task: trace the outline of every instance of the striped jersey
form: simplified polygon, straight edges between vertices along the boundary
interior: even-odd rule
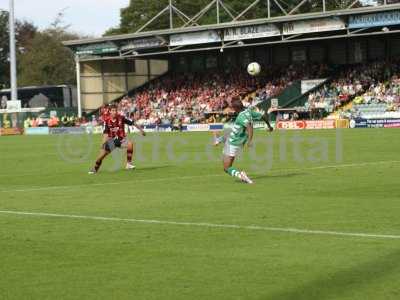
[[[249,124],[253,124],[254,121],[262,120],[263,114],[256,111],[252,108],[248,108],[239,113],[233,125],[232,130],[229,137],[229,142],[231,145],[238,146],[244,145],[248,141],[247,127]]]

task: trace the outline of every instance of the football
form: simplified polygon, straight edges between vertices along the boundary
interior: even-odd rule
[[[248,73],[252,76],[256,76],[261,72],[261,68],[260,64],[256,62],[253,62],[249,64],[247,68]]]

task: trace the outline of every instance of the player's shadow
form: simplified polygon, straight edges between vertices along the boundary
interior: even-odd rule
[[[400,275],[400,251],[396,251],[372,261],[365,262],[353,268],[348,268],[344,267],[341,271],[332,274],[328,269],[318,278],[302,285],[270,295],[260,298],[260,300],[311,300],[316,299],[320,300],[329,299],[340,299],[352,294],[356,295],[358,291],[366,290],[363,288],[375,282],[380,282],[381,278],[395,274]],[[395,296],[395,298],[391,298],[395,292],[398,297],[400,294],[400,283],[396,291],[391,290],[387,290],[385,294],[383,287],[379,297],[383,297],[382,299],[400,299]],[[362,296],[367,298],[367,294]]]
[[[272,178],[288,178],[300,176],[305,175],[307,175],[307,173],[301,172],[297,172],[295,173],[286,173],[276,174],[272,174],[256,175],[251,178],[255,180],[256,180]]]

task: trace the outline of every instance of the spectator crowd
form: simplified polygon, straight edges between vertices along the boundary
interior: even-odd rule
[[[355,65],[347,67],[336,75],[333,80],[308,95],[308,100],[305,106],[306,110],[312,111],[322,109],[328,112],[332,112],[347,103],[353,100],[355,104],[376,104],[381,103],[387,105],[388,110],[397,110],[400,102],[400,82],[399,77],[400,64],[397,62],[374,62],[374,63]]]
[[[295,81],[320,78],[327,78],[326,83],[308,94],[308,98],[302,111],[310,112],[311,117],[321,118],[322,114],[314,114],[315,111],[332,112],[353,100],[355,104],[373,104],[382,103],[387,105],[388,111],[398,111],[400,106],[400,62],[375,62],[373,63],[346,66],[336,70],[324,64],[300,64],[264,70],[263,75],[252,77],[242,70],[238,70],[227,73],[218,72],[202,74],[169,74],[153,81],[143,88],[117,102],[118,110],[126,116],[133,118],[140,125],[170,125],[179,126],[183,123],[199,123],[223,121],[223,116],[227,111],[232,97],[240,97],[246,106],[271,98],[276,97]],[[49,126],[50,127],[91,125],[95,126],[101,123],[101,117],[108,106],[103,106],[100,110],[100,120],[93,116],[88,119],[71,116],[44,118],[28,118],[25,122],[25,127]]]
[[[220,113],[229,106],[228,104],[234,96],[239,96],[243,98],[251,92],[260,87],[260,78],[251,77],[243,72],[233,72],[229,74],[218,73],[206,74],[178,75],[171,74],[153,82],[145,89],[136,93],[131,97],[124,97],[118,104],[118,108],[123,114],[133,116],[136,121],[142,125],[155,124],[172,124],[176,118],[186,123],[197,123],[202,122],[206,119],[206,115],[210,113]]]
[[[301,79],[310,79],[326,76],[329,71],[327,65],[314,64],[312,65],[294,65],[283,68],[271,68],[258,77],[252,77],[242,70],[231,71],[230,73],[223,73],[219,72],[203,74],[170,74],[152,82],[144,89],[124,98],[118,102],[118,109],[125,115],[133,117],[139,125],[144,125],[154,124],[159,125],[173,124],[178,121],[186,123],[215,122],[228,107],[232,98],[238,96],[248,105],[254,104],[256,102],[277,96],[291,84]],[[257,96],[253,99],[250,95],[253,91]],[[107,109],[104,106],[101,110]]]

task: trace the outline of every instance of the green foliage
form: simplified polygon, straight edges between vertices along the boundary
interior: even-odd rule
[[[9,82],[9,71],[8,54],[9,45],[8,22],[8,15],[5,11],[0,11],[0,89],[5,87]]]
[[[155,1],[141,0],[130,0],[128,7],[121,9],[120,27],[116,28],[113,28],[106,32],[106,35],[128,33],[137,30],[149,20],[152,18],[168,4],[168,0]],[[163,20],[159,19],[158,22],[149,27],[149,29],[156,29],[160,26],[162,28],[166,28],[168,25],[168,18],[164,18]]]
[[[74,57],[72,51],[63,46],[62,42],[66,40],[75,39],[80,37],[68,31],[69,25],[64,25],[63,20],[63,12],[59,12],[55,19],[47,29],[36,33],[27,45],[24,51],[18,56],[19,76],[19,84],[23,86],[36,85],[47,85],[70,84],[74,84],[76,80],[75,75],[75,70]]]
[[[22,48],[25,47],[29,46],[37,31],[37,27],[34,24],[27,21],[17,21],[16,24],[16,37],[18,46],[23,50]]]
[[[10,71],[9,60],[9,35],[8,12],[0,11],[0,89],[4,88],[9,86]],[[23,51],[27,47],[35,34],[37,29],[33,24],[27,21],[16,21],[16,35],[17,51]]]
[[[59,35],[59,32],[52,30],[45,31],[36,33],[29,46],[24,53],[19,55],[18,59],[19,63],[19,84],[23,86],[34,85],[73,84],[75,80],[74,67],[74,60],[73,53],[62,45],[62,35]]]
[[[117,28],[113,28],[106,32],[106,35],[128,33],[136,31],[155,16],[168,5],[168,0],[157,1],[155,0],[131,0],[129,6],[121,10],[121,17],[120,26]],[[190,17],[193,17],[210,3],[210,0],[200,0],[196,1],[188,0],[180,0],[178,1],[172,1],[174,5],[185,14]],[[169,13],[167,10],[163,15],[146,28],[146,31],[169,28]],[[236,15],[247,7],[252,2],[248,1],[236,0],[231,0],[231,1],[224,3],[233,14]],[[215,4],[214,7],[202,16],[199,22],[200,25],[215,23],[217,18]],[[260,10],[255,10],[254,11],[245,16],[250,18],[265,17],[266,8],[264,11]],[[174,27],[181,26],[186,22],[186,20],[174,14]],[[221,22],[231,21],[231,19],[221,6],[220,11]]]
[[[131,0],[129,4],[126,8],[121,9],[121,14],[120,25],[107,31],[105,35],[123,34],[135,32],[154,17],[168,5],[168,0]],[[173,0],[173,4],[180,10],[188,16],[193,17],[211,2],[211,0]],[[281,8],[287,12],[294,10],[301,1],[299,0],[288,0],[284,1],[278,1],[281,7],[271,0],[271,16],[274,17],[283,15]],[[222,2],[234,17],[238,15],[254,2],[254,0],[226,0]],[[239,19],[255,19],[267,17],[267,0],[262,0]],[[295,13],[306,13],[322,11],[322,0],[309,0],[296,10]],[[347,7],[352,4],[356,7],[362,6],[361,2],[353,3],[355,0],[326,0],[326,8],[329,10],[342,9]],[[169,12],[167,11],[145,29],[146,31],[169,28]],[[216,4],[209,11],[202,16],[198,22],[199,25],[212,24],[217,22]],[[228,22],[233,20],[221,5],[220,10],[220,18],[221,22]],[[174,27],[182,26],[187,21],[174,13]]]
[[[75,84],[75,69],[73,53],[62,45],[62,41],[81,38],[77,35],[68,31],[69,26],[63,25],[63,12],[59,12],[50,26],[46,30],[39,31],[34,24],[27,21],[16,21],[17,58],[18,70],[18,86],[43,85],[70,84]],[[9,61],[8,63],[9,51],[8,13],[4,12],[0,12],[0,88],[9,87]]]

